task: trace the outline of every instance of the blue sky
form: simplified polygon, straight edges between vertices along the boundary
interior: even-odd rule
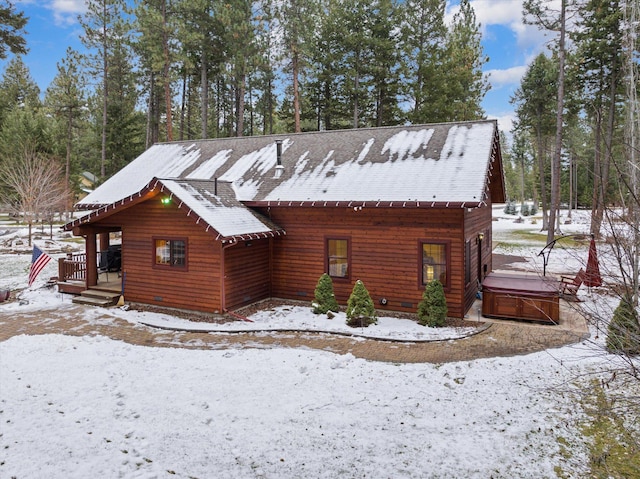
[[[513,116],[513,109],[509,102],[510,97],[518,86],[526,67],[537,54],[544,49],[548,38],[534,26],[526,25],[522,22],[522,0],[470,0],[482,27],[484,52],[490,59],[483,70],[489,75],[491,90],[487,93],[483,106],[489,118],[497,118],[503,130],[510,131]],[[82,31],[77,21],[77,16],[86,10],[85,0],[14,0],[18,11],[24,11],[29,20],[26,28],[29,53],[23,58],[32,76],[43,92],[55,77],[57,70],[56,64],[64,57],[68,47],[80,50],[82,47],[79,38]],[[447,16],[450,20],[457,7],[457,1],[448,2]],[[4,71],[5,61],[0,63],[0,73]],[[548,3],[555,3],[560,0],[555,0]]]

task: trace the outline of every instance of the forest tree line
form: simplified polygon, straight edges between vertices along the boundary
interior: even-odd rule
[[[481,103],[490,86],[481,68],[488,60],[481,46],[481,30],[470,2],[463,0],[451,23],[445,23],[446,0],[135,0],[88,0],[88,9],[81,17],[83,52],[68,50],[51,84],[41,93],[20,56],[28,47],[19,33],[28,20],[13,8],[0,9],[1,57],[14,53],[0,80],[0,167],[11,168],[21,156],[44,157],[57,164],[63,172],[62,188],[74,189],[78,174],[88,170],[104,181],[155,142],[331,129],[473,120],[485,117]],[[562,25],[542,0],[525,0],[523,18],[543,29],[567,31],[568,41],[562,52],[565,72],[559,193],[563,204],[598,208],[620,200],[617,170],[625,159],[625,116],[628,105],[625,32],[629,2],[594,0],[561,0],[570,21]],[[557,149],[554,135],[558,116],[559,42],[551,41],[550,50],[533,60],[512,100],[517,115],[511,142],[502,146],[508,195],[511,200],[540,202],[546,219],[552,193],[552,159]]]

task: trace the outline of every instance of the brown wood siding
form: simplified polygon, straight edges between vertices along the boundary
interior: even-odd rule
[[[225,293],[226,298],[225,307],[230,309],[255,302],[270,297],[269,244],[268,238],[240,243],[224,250],[225,274],[226,278]]]
[[[345,306],[356,280],[362,279],[378,309],[383,309],[415,312],[425,287],[420,282],[421,266],[420,241],[446,241],[450,250],[450,287],[446,292],[450,317],[464,316],[464,251],[463,232],[464,209],[459,209],[341,208],[310,208],[272,207],[262,212],[286,229],[286,237],[274,239],[272,267],[272,296],[311,301],[318,278],[325,270],[325,239],[329,237],[349,237],[351,251],[349,280],[334,279],[334,289],[339,302]],[[381,298],[388,299],[385,307],[378,302]]]
[[[471,281],[465,285],[464,303],[466,312],[473,305],[483,279],[492,269],[492,240],[491,242],[492,209],[490,205],[483,207],[465,211],[465,240],[470,242],[471,248]],[[482,241],[478,238],[481,233],[483,236]]]
[[[126,273],[125,296],[127,301],[177,308],[211,312],[216,312],[221,310],[220,281],[220,261],[221,247],[219,242],[215,240],[215,233],[208,232],[174,205],[163,205],[155,198],[134,206],[96,223],[96,226],[120,226],[122,230],[122,270]],[[187,268],[155,268],[155,250],[153,238],[169,238],[184,238],[187,242]]]

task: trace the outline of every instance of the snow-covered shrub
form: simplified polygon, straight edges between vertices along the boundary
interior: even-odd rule
[[[522,216],[529,216],[530,212],[529,205],[526,203],[522,203],[520,208],[520,212]]]
[[[377,322],[377,316],[373,302],[368,291],[361,280],[357,280],[348,301],[346,313],[347,321],[347,325],[354,327],[366,327]]]
[[[325,272],[318,280],[314,293],[315,300],[312,304],[314,314],[326,314],[329,312],[339,312],[339,306],[336,300],[331,277]]]
[[[442,283],[438,280],[428,282],[423,293],[423,298],[419,304],[417,313],[419,318],[418,322],[422,325],[433,327],[440,327],[445,325],[447,313],[448,312],[444,290]]]

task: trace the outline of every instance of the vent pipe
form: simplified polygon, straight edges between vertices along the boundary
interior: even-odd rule
[[[282,145],[283,141],[280,139],[275,140],[276,146],[276,158],[277,162],[274,174],[274,178],[280,178],[284,170],[282,163]]]

